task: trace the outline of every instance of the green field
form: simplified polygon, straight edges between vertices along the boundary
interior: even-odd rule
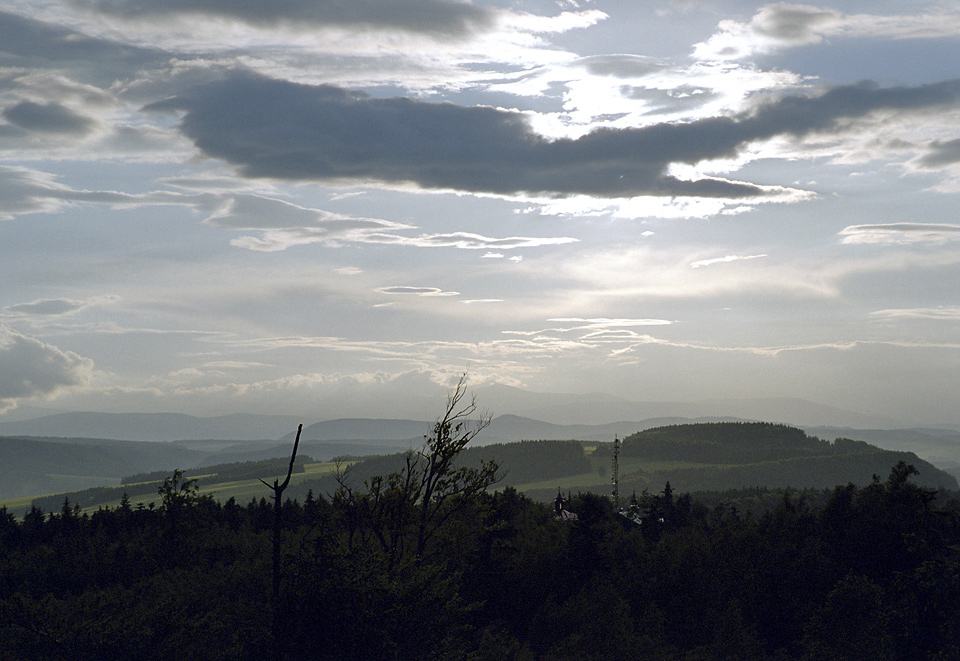
[[[605,494],[610,492],[612,485],[612,465],[608,456],[596,457],[589,451],[596,448],[585,448],[592,470],[588,472],[575,475],[515,485],[520,492],[559,488],[565,491],[581,491]],[[648,481],[642,476],[672,470],[705,467],[709,465],[696,462],[661,460],[651,460],[630,457],[619,459],[619,473],[621,482],[638,480]],[[657,481],[656,475],[651,475],[655,483],[649,485],[652,490],[658,490],[664,486]]]
[[[595,457],[591,451],[588,455],[591,466],[591,471],[575,475],[515,485],[520,492],[537,491],[560,488],[566,491],[579,491],[599,493],[609,493],[611,486],[611,468],[609,457]],[[190,474],[191,478],[200,478],[199,494],[212,496],[221,502],[234,498],[238,503],[247,504],[251,499],[270,498],[273,493],[256,478],[234,481],[204,483],[204,478],[211,479],[215,474]],[[627,458],[620,460],[620,474],[622,479],[665,470],[700,467],[704,465],[693,462],[650,460]],[[291,486],[319,478],[336,470],[337,464],[332,462],[305,463],[303,473],[294,473],[291,478]],[[34,497],[0,500],[0,506],[19,515],[28,510]],[[152,502],[159,504],[159,495],[154,492],[128,498],[132,507],[147,506]],[[118,498],[86,507],[82,511],[90,513],[101,507],[116,508],[120,502]],[[88,478],[80,482],[85,487],[104,485],[104,479]],[[263,479],[269,483],[281,475]],[[661,488],[660,484],[652,484],[650,489]],[[116,486],[118,480],[112,480],[112,485]],[[340,463],[341,469],[347,465]]]
[[[199,489],[199,494],[212,496],[222,503],[233,497],[239,504],[245,504],[252,499],[271,498],[272,492],[257,478],[236,481],[212,483],[205,485],[201,483]],[[303,473],[296,473],[291,476],[290,484],[294,485],[309,480],[314,479],[335,471],[337,467],[336,462],[305,463]],[[150,502],[159,503],[159,496],[155,494],[149,494],[130,499],[131,506],[135,507],[142,503],[148,506]],[[98,507],[115,507],[119,505],[119,500],[103,503],[95,507],[87,508],[88,512],[94,510]],[[273,483],[272,479],[264,478],[264,482]],[[285,477],[277,475],[274,479]]]
[[[779,425],[734,423],[718,423],[657,428],[625,439],[619,457],[619,492],[624,495],[660,492],[668,482],[679,492],[715,491],[758,486],[832,489],[837,484],[869,484],[873,475],[885,474],[900,460],[918,468],[917,483],[934,488],[957,488],[957,480],[910,453],[887,452],[863,442],[838,439],[834,444],[806,435],[800,430]],[[552,500],[557,491],[610,494],[612,486],[612,444],[571,441],[527,441],[464,449],[460,459],[467,467],[495,458],[502,468],[503,480],[492,488],[512,487],[536,500]],[[286,474],[287,462],[277,458],[252,462],[234,462],[185,471],[188,479],[198,479],[199,492],[223,502],[232,498],[242,505],[274,495],[258,478],[270,483]],[[290,489],[285,495],[302,501],[310,487],[318,494],[337,488],[329,476],[339,465],[333,462],[317,463],[303,456],[302,473],[292,474]],[[117,507],[123,490],[113,487],[59,493],[36,504],[47,511],[59,511],[66,496],[89,512],[101,507]],[[135,507],[159,502],[158,485],[169,475],[160,470],[132,475],[138,485],[129,484],[130,503]],[[364,457],[351,475],[358,487],[374,475],[386,475],[401,468],[402,458],[393,455]],[[31,507],[30,498],[18,498],[0,502],[18,516]],[[89,487],[91,481],[102,486],[115,479],[74,477],[78,483]]]
[[[203,495],[211,495],[222,503],[232,497],[239,503],[245,504],[252,499],[269,498],[273,494],[258,478],[206,484],[201,483],[204,475],[190,476],[200,478],[199,493]],[[304,463],[304,472],[291,475],[291,485],[318,478],[335,471],[338,464],[333,462]],[[20,514],[29,509],[33,500],[39,496],[1,500],[0,507],[6,507],[9,511]],[[160,498],[157,493],[149,493],[129,498],[131,506],[136,507],[141,504],[148,507],[151,502],[159,504]],[[92,512],[101,507],[116,508],[120,503],[119,499],[99,503],[83,508],[83,512]],[[101,478],[95,483],[91,477],[83,486],[103,486],[105,481]],[[285,476],[279,475],[263,479],[271,484],[275,478],[281,478]],[[112,486],[119,484],[119,480],[112,480]],[[344,467],[348,464],[341,463],[339,467]]]

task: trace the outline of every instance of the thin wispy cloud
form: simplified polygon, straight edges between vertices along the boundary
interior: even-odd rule
[[[722,257],[695,261],[689,264],[691,268],[701,268],[717,264],[765,258],[767,254],[760,254],[756,255],[729,255]]]
[[[460,292],[449,291],[445,291],[439,288],[431,287],[402,286],[379,287],[376,291],[381,293],[395,295],[412,295],[424,297],[439,297],[458,296]]]
[[[926,308],[902,309],[894,309],[880,310],[870,313],[873,318],[890,320],[911,319],[941,320],[950,321],[956,321],[960,320],[960,306],[954,306],[950,307]]]
[[[120,299],[116,296],[100,296],[85,300],[65,299],[41,299],[25,303],[15,304],[3,308],[4,313],[17,315],[40,316],[58,316],[73,313],[89,307],[115,303]]]
[[[887,224],[870,224],[849,226],[840,231],[841,243],[852,245],[864,244],[879,245],[887,244],[894,245],[920,244],[925,243],[940,244],[960,240],[960,225],[925,223],[891,223]]]
[[[568,331],[575,330],[607,328],[633,327],[640,326],[654,326],[669,325],[674,323],[668,320],[658,319],[620,319],[596,318],[592,319],[580,318],[552,318],[547,321],[570,323],[578,324],[564,330]]]
[[[448,247],[477,250],[494,248],[504,250],[576,243],[579,239],[568,237],[515,237],[495,238],[467,232],[405,236],[400,232],[417,229],[413,225],[380,219],[351,216],[303,206],[279,199],[256,194],[211,192],[189,195],[160,191],[131,195],[110,191],[78,191],[59,184],[49,175],[35,171],[4,169],[0,165],[0,193],[8,192],[6,207],[12,213],[0,218],[13,219],[13,213],[33,213],[57,211],[66,203],[100,204],[117,207],[167,205],[183,205],[206,215],[203,222],[209,226],[238,231],[256,231],[259,235],[238,237],[230,240],[231,245],[249,250],[271,252],[314,243],[367,243],[400,245],[425,248]],[[175,182],[178,186],[200,188],[205,182],[198,180],[193,182]]]
[[[508,250],[554,245],[561,245],[579,242],[581,240],[570,237],[516,237],[494,238],[466,232],[459,232],[447,234],[421,235],[416,237],[391,237],[383,236],[374,242],[390,243],[420,247],[452,247],[471,250],[489,249]],[[488,253],[484,257],[494,256]]]

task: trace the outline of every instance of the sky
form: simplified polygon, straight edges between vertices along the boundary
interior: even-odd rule
[[[465,372],[473,389],[499,383],[541,393],[605,393],[636,401],[793,397],[913,423],[957,423],[960,410],[960,1],[836,1],[825,4],[756,3],[743,0],[350,0],[0,0],[0,420],[46,411],[304,414],[311,418],[416,416],[424,400],[442,408],[443,394]]]

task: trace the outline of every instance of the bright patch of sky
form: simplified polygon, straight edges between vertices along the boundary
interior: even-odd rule
[[[413,392],[441,404],[444,388],[465,370],[473,385],[500,383],[541,392],[604,392],[634,400],[792,396],[912,423],[958,423],[956,388],[943,388],[960,373],[960,131],[960,10],[954,3],[837,1],[825,4],[711,2],[380,0],[239,3],[223,0],[0,0],[0,415],[31,408],[61,410],[294,413],[322,419],[348,414],[431,416],[396,404]]]

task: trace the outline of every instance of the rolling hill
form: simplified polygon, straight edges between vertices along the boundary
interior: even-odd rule
[[[855,440],[823,441],[796,428],[776,424],[715,421],[652,420],[601,425],[557,425],[515,416],[500,416],[480,436],[486,442],[465,450],[464,461],[484,457],[502,460],[508,472],[505,483],[541,496],[560,487],[609,494],[612,438],[625,436],[621,460],[621,491],[659,489],[668,480],[678,491],[718,490],[748,486],[827,487],[848,482],[864,485],[876,474],[883,476],[901,459],[918,467],[922,484],[956,490],[956,479],[918,456],[925,451],[937,451],[937,457],[957,446],[957,434],[948,430],[876,431],[859,435],[877,439],[877,445]],[[169,442],[140,442],[79,438],[0,437],[0,499],[25,498],[118,484],[122,476],[148,471],[198,468],[215,464],[264,460],[288,456],[293,438],[274,440],[200,440]],[[305,426],[300,452],[322,462],[339,457],[389,456],[420,447],[431,423],[406,420],[365,420],[343,419]],[[518,440],[557,439],[576,444],[588,468],[577,473],[553,470],[554,460],[544,455],[546,444],[526,443],[512,447]],[[317,493],[331,490],[329,483],[312,485]],[[390,459],[379,459],[367,467],[390,465]],[[840,429],[842,436],[859,436],[854,430]],[[357,474],[370,471],[357,467]]]

